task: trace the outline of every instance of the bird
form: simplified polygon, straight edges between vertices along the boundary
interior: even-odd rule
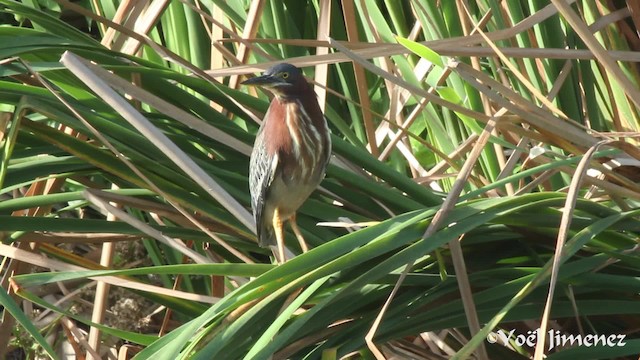
[[[285,262],[284,249],[284,223],[288,220],[303,252],[308,251],[308,247],[296,222],[296,212],[323,180],[331,155],[331,139],[327,122],[317,100],[313,87],[308,83],[300,69],[288,63],[279,63],[266,70],[262,75],[245,80],[242,85],[260,86],[275,94],[258,131],[250,159],[249,174],[249,182],[251,197],[251,205],[256,225],[258,244],[262,247],[277,245],[279,263]]]
[[[275,94],[258,131],[249,163],[249,190],[251,194],[251,207],[256,225],[258,244],[262,247],[277,246],[279,263],[286,261],[284,254],[284,222],[289,222],[303,252],[308,251],[308,247],[296,222],[296,212],[318,186],[324,177],[331,155],[331,138],[328,125],[312,87],[305,78],[300,69],[288,63],[279,63],[269,68],[260,76],[246,80],[241,84],[262,87]]]

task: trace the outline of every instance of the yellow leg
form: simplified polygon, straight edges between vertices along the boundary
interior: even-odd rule
[[[304,238],[297,225],[296,220],[296,214],[294,213],[295,214],[290,217],[290,223],[293,230],[297,238],[303,252],[307,252],[309,249]]]
[[[283,226],[283,222],[278,211],[277,207],[274,212],[273,219],[273,228],[275,232],[277,244],[278,252],[278,258],[277,260],[280,265],[286,261],[284,253],[284,241]]]

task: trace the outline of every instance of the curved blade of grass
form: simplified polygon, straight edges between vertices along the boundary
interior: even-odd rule
[[[43,337],[31,321],[18,306],[10,296],[6,293],[4,289],[0,289],[0,304],[4,309],[4,311],[9,313],[30,335],[52,359],[60,359],[57,355],[55,351]]]
[[[543,283],[551,274],[553,259],[546,262],[541,271],[536,275],[534,279],[521,289],[480,331],[451,359],[464,359],[470,355],[477,346],[484,341],[489,334],[500,322],[511,309],[522,300],[535,288]],[[626,218],[640,214],[640,210],[613,215],[602,219],[587,227],[567,241],[562,252],[562,258],[559,264],[564,263],[569,257],[574,255],[585,243],[592,239],[600,232],[606,230],[609,226]]]

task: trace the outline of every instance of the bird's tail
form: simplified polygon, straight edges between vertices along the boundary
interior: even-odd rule
[[[274,231],[269,227],[263,227],[260,229],[258,229],[258,243],[260,247],[266,248],[270,246],[274,246],[278,244],[277,243]]]

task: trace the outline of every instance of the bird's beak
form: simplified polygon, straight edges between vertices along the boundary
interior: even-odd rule
[[[286,82],[285,82],[279,78],[271,75],[262,75],[246,80],[241,83],[243,85],[255,86],[272,87],[287,85],[290,85]]]

